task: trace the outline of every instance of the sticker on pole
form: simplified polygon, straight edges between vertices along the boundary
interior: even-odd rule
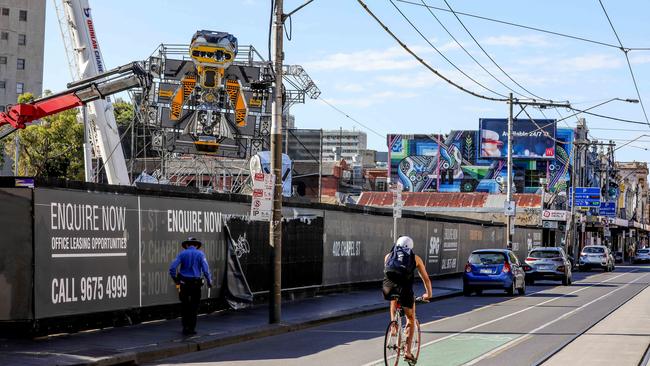
[[[393,214],[394,218],[402,218],[402,212],[403,207],[402,194],[403,186],[400,181],[396,184],[391,184],[388,190],[392,193],[393,203]]]
[[[273,174],[255,173],[252,180],[252,196],[250,216],[251,220],[258,221],[270,221],[272,217],[274,186],[275,177]]]
[[[516,205],[515,201],[504,201],[504,212],[505,216],[515,216],[516,214]]]

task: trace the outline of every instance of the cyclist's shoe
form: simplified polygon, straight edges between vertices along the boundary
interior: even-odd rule
[[[410,365],[414,365],[417,363],[417,359],[410,353],[406,353],[404,356],[404,360]]]

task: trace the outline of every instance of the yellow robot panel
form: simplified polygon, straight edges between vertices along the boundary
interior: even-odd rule
[[[246,119],[248,110],[242,87],[240,81],[236,80],[226,80],[226,90],[229,96],[230,101],[233,108],[235,112],[235,121],[238,127],[244,127],[247,123]]]
[[[181,81],[181,85],[175,92],[172,98],[171,107],[170,120],[177,120],[181,117],[183,103],[187,99],[194,89],[196,84],[196,77],[193,75],[186,75]]]
[[[227,49],[226,48],[206,45],[199,45],[191,48],[190,53],[193,60],[200,64],[207,65],[223,65],[231,63],[235,57],[234,53]]]

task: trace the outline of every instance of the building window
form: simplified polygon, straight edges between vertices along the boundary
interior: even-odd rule
[[[541,187],[540,179],[542,178],[546,178],[546,172],[542,172],[534,170],[526,170],[525,173],[525,179],[524,186],[527,187],[536,188]]]
[[[2,8],[2,15],[5,16],[9,16],[9,8]]]
[[[19,21],[27,21],[27,10],[20,10],[19,13]]]
[[[0,80],[0,89],[5,89],[6,85],[6,82],[4,80]]]
[[[0,105],[0,112],[5,112],[5,106],[4,105]]]
[[[7,63],[7,57],[5,56],[0,56],[0,65],[6,65]]]
[[[24,92],[24,83],[18,82],[16,84],[16,93],[19,94],[23,94]]]
[[[8,40],[8,38],[9,34],[10,33],[2,31],[4,32],[0,32],[0,40]]]
[[[25,46],[26,44],[26,35],[24,34],[19,34],[18,37],[18,45]]]
[[[20,70],[24,70],[25,68],[25,59],[19,58],[17,60],[17,69]]]

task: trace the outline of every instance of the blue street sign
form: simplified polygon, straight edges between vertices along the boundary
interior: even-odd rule
[[[616,202],[611,201],[609,202],[601,202],[599,213],[600,217],[601,216],[612,218],[616,218]]]
[[[571,196],[575,195],[575,206],[578,207],[595,208],[599,208],[601,203],[600,188],[596,187],[575,187],[575,193]]]

